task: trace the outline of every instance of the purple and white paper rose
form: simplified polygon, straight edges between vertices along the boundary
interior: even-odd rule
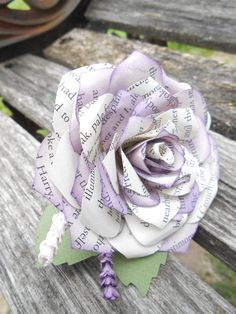
[[[70,231],[71,239],[71,246],[75,249],[89,250],[104,254],[108,254],[117,250],[128,258],[147,256],[157,251],[185,252],[196,230],[199,222],[205,214],[217,192],[218,180],[218,164],[216,147],[209,133],[210,119],[206,104],[201,94],[185,83],[180,83],[168,76],[158,63],[139,52],[134,52],[118,66],[105,63],[83,67],[69,72],[62,77],[57,93],[53,119],[53,131],[43,141],[37,154],[34,188],[52,202],[64,216]]]

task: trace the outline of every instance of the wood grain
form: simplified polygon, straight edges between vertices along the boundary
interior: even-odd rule
[[[68,68],[62,66],[32,55],[25,55],[25,56],[13,59],[0,66],[0,94],[15,108],[41,127],[47,129],[51,129],[51,125],[52,115],[55,99],[58,84],[62,75],[68,71]]]
[[[135,50],[141,51],[160,62],[168,74],[180,81],[187,82],[197,89],[202,92],[208,103],[213,122],[212,129],[233,139],[236,139],[236,99],[235,95],[236,87],[236,66],[230,65],[225,65],[215,61],[208,59],[175,52],[165,48],[150,44],[138,41],[124,40],[117,37],[81,29],[74,29],[45,50],[45,55],[55,61],[63,64],[69,67],[76,67],[101,62],[108,62],[115,64],[120,62]]]
[[[167,265],[161,269],[159,277],[153,280],[147,297],[141,298],[137,293],[135,288],[131,286],[126,289],[120,284],[119,288],[122,295],[121,299],[115,303],[108,303],[102,299],[99,284],[99,274],[98,259],[94,258],[74,266],[63,266],[40,269],[35,268],[34,236],[38,219],[46,202],[39,201],[40,197],[32,193],[31,187],[32,177],[34,170],[34,159],[38,145],[35,139],[9,118],[0,115],[0,130],[2,137],[0,144],[0,164],[1,168],[0,185],[1,194],[0,203],[0,229],[1,233],[0,242],[0,284],[13,313],[21,313],[28,314],[41,313],[45,314],[80,313],[179,313],[193,314],[198,313],[235,313],[235,309],[212,289],[204,283],[194,274],[186,269],[171,255],[168,259]]]
[[[126,41],[115,37],[84,30],[74,30],[59,40],[53,45],[45,50],[46,56],[71,68],[104,61],[116,64],[121,61],[130,53],[134,50],[140,50],[161,62],[168,73],[179,80],[188,82],[194,87],[201,91],[207,100],[212,117],[212,129],[233,139],[236,139],[236,100],[235,96],[236,84],[236,66],[227,66],[211,60],[173,52],[167,49],[137,41]],[[50,128],[51,123],[46,113],[53,110],[53,105],[58,83],[62,75],[70,69],[35,56],[30,55],[26,55],[7,62],[0,65],[0,95],[3,95],[7,101],[24,114],[42,127]],[[37,114],[37,107],[42,108]],[[96,45],[98,40],[101,45]]]
[[[51,130],[51,122],[55,93],[60,76],[67,71],[67,68],[34,56],[27,55],[9,62],[0,67],[0,78],[2,78],[2,73],[5,73],[5,80],[1,79],[0,92],[5,98],[19,110],[39,125]],[[236,271],[236,244],[235,240],[236,236],[236,229],[234,225],[236,218],[236,211],[235,207],[236,197],[235,193],[236,183],[236,163],[233,152],[236,151],[236,145],[234,141],[228,140],[224,137],[215,135],[220,148],[221,174],[221,178],[218,195],[212,206],[203,220],[199,229],[196,235],[196,241],[207,249],[214,255],[220,258]],[[77,54],[77,45],[71,58],[77,65],[78,59],[74,58]],[[92,58],[88,52],[86,56]],[[59,55],[62,56],[66,55],[66,53]]]
[[[89,20],[104,24],[108,27],[113,27],[137,34],[146,34],[160,40],[167,41],[172,40],[197,46],[207,47],[232,52],[236,51],[236,8],[234,0],[202,0],[196,1],[192,0],[188,1],[182,0],[178,1],[172,0],[167,1],[143,0],[136,1],[132,0],[108,1],[110,0],[92,0],[86,12],[86,16]]]

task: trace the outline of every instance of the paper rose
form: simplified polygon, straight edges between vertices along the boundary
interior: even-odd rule
[[[206,104],[201,94],[185,83],[180,83],[168,76],[158,63],[139,52],[134,52],[118,66],[105,63],[83,67],[69,72],[62,77],[57,93],[53,119],[53,131],[42,142],[37,156],[34,188],[42,194],[64,214],[70,231],[72,248],[107,254],[118,251],[128,258],[147,256],[157,251],[185,252],[196,230],[199,222],[205,214],[217,192],[218,180],[218,165],[216,147],[209,133],[210,119]]]

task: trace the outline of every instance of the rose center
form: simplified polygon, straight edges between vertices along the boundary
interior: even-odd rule
[[[147,157],[152,159],[164,161],[166,164],[171,165],[174,163],[174,155],[172,151],[169,146],[165,144],[167,143],[161,142],[157,142],[159,143],[148,143],[146,149],[146,155]]]

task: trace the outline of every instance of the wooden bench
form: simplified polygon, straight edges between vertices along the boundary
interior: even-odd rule
[[[161,268],[159,277],[153,280],[147,297],[141,298],[134,287],[125,288],[119,283],[119,288],[122,293],[121,299],[115,303],[107,303],[102,299],[99,284],[99,265],[96,257],[74,266],[65,265],[40,269],[34,268],[36,257],[34,247],[36,226],[46,202],[32,192],[31,185],[34,168],[34,161],[39,143],[32,135],[10,118],[0,114],[0,163],[1,167],[0,186],[1,193],[0,204],[1,233],[0,244],[0,281],[1,289],[13,313],[159,313],[235,313],[235,309],[225,300],[193,273],[185,268],[173,255],[169,255],[166,266]],[[51,122],[56,90],[61,75],[70,69],[87,64],[104,61],[115,63],[120,61],[135,49],[145,52],[163,64],[167,72],[181,80],[186,81],[202,91],[208,102],[213,119],[213,135],[219,146],[220,156],[221,176],[218,195],[207,214],[201,223],[194,240],[236,271],[236,211],[235,207],[236,169],[235,153],[236,149],[236,108],[230,104],[235,104],[236,66],[229,66],[205,59],[171,51],[166,48],[139,41],[125,40],[89,30],[74,29],[45,50],[45,58],[29,55],[25,55],[0,64],[0,94],[18,111],[41,128],[51,129]],[[92,1],[85,15],[97,23],[99,19],[97,11],[100,5],[116,12],[115,3],[104,1]],[[118,23],[121,28],[131,30],[126,24],[133,22],[124,18]],[[145,30],[145,18],[139,22],[140,32]],[[140,5],[138,15],[145,7]],[[128,1],[127,7],[131,8],[132,1]],[[102,23],[107,22],[101,13]],[[114,14],[110,14],[116,26]],[[116,4],[118,7],[123,1]]]

